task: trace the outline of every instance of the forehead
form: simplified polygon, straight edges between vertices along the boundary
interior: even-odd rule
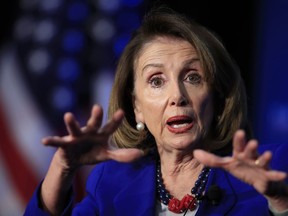
[[[140,66],[137,64],[144,64],[150,61],[154,61],[161,58],[169,57],[173,56],[176,58],[180,57],[183,58],[187,58],[196,57],[197,55],[195,48],[194,48],[189,42],[182,39],[169,37],[161,37],[159,36],[146,43],[142,48],[135,59],[134,65],[135,67]]]

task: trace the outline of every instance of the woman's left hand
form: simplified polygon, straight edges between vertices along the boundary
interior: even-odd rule
[[[273,208],[278,211],[282,211],[288,209],[288,185],[284,181],[287,176],[287,173],[280,171],[270,169],[269,164],[273,155],[270,151],[266,151],[260,155],[257,150],[258,146],[258,142],[255,140],[246,141],[245,132],[242,130],[238,130],[235,134],[233,140],[233,153],[231,157],[220,157],[208,152],[201,150],[194,150],[194,157],[206,166],[213,167],[223,168],[224,169],[239,179],[254,187],[257,191],[265,196],[269,201]]]

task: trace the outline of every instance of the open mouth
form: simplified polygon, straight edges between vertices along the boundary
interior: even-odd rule
[[[178,128],[185,127],[190,124],[192,123],[192,119],[188,120],[188,119],[184,120],[180,120],[169,122],[166,123],[171,127],[176,128]]]
[[[188,116],[174,116],[176,117],[172,117],[167,120],[167,125],[169,130],[174,133],[179,133],[184,132],[191,129],[193,127],[193,123],[194,123],[192,118]]]

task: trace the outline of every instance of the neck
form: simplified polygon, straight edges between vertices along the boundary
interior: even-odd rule
[[[195,173],[195,170],[203,169],[203,165],[193,157],[193,152],[189,152],[184,154],[181,152],[182,153],[168,152],[160,152],[159,155],[161,166],[162,172],[164,176],[174,176],[176,177],[183,174],[186,175],[190,173],[191,174]]]
[[[170,194],[177,198],[181,198],[188,193],[189,194],[197,179],[200,173],[204,166],[201,164],[194,158],[190,156],[186,156],[182,157],[174,158],[170,156],[166,157],[161,157],[160,155],[161,171],[162,179],[166,189],[170,192]]]

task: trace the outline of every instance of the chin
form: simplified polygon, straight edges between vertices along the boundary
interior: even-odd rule
[[[194,138],[190,136],[184,139],[184,137],[176,139],[175,140],[171,139],[170,142],[172,142],[171,145],[177,149],[184,149],[182,150],[189,149],[193,149],[198,146],[199,146],[199,141],[200,139],[196,137]]]

